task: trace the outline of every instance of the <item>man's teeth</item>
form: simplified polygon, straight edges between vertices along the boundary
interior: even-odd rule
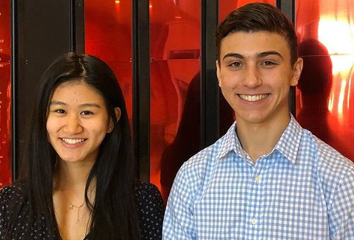
[[[241,99],[252,102],[254,101],[258,101],[264,99],[268,96],[268,94],[256,95],[240,95],[242,94],[239,95]]]
[[[86,140],[84,139],[73,139],[65,138],[61,138],[65,143],[70,144],[75,144],[80,143]]]

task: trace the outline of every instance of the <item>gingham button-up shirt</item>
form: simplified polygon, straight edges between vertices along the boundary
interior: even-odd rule
[[[195,155],[182,166],[176,177],[168,200],[163,227],[163,240],[170,240],[223,240],[248,239],[252,240],[267,239],[302,239],[320,240],[331,239],[339,239],[354,240],[354,166],[352,162],[302,128],[291,115],[291,121],[271,153],[261,157],[254,164],[248,155],[242,148],[235,132],[236,122],[232,125],[228,132],[214,144]]]

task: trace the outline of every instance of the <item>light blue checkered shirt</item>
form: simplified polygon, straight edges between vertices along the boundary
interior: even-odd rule
[[[275,147],[271,153],[258,159],[255,165],[246,152],[242,148],[235,132],[236,123],[232,125],[228,132],[214,144],[195,155],[182,166],[176,177],[168,200],[163,227],[163,240],[184,240],[199,239],[203,240],[248,239],[252,240],[267,239],[273,240],[302,239],[320,240],[331,239],[339,239],[354,240],[354,166],[352,162],[302,128],[291,115],[291,121]]]

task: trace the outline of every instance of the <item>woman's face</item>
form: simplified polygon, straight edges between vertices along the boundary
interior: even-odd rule
[[[113,128],[113,121],[109,117],[103,97],[93,88],[84,82],[80,81],[68,82],[59,85],[55,90],[49,103],[48,113],[46,126],[49,141],[57,153],[60,159],[66,162],[76,163],[77,162],[93,164],[97,158],[99,147],[107,133],[111,132]]]

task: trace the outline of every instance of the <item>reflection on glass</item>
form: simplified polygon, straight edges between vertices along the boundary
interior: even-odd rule
[[[297,117],[301,125],[310,130],[318,137],[328,143],[354,162],[354,151],[352,147],[354,140],[354,122],[352,117],[354,113],[353,67],[354,63],[354,23],[353,25],[354,13],[352,10],[354,6],[354,1],[350,0],[338,0],[334,1],[316,0],[312,1],[298,0],[296,3],[297,28],[300,38],[300,42],[299,49],[304,59],[304,71],[300,79],[297,94],[298,98],[297,107]]]
[[[115,73],[121,86],[126,102],[128,114],[131,122],[132,116],[132,67],[131,63],[132,53],[131,22],[131,0],[110,1],[92,0],[85,0],[85,53],[96,56],[107,62]]]
[[[332,61],[325,46],[317,39],[309,38],[299,43],[299,55],[303,58],[304,64],[303,70],[297,87],[300,91],[300,95],[301,107],[297,114],[297,119],[303,127],[309,129],[318,137],[329,144],[331,144],[331,135],[329,125],[331,121],[331,115],[328,106],[333,79],[332,72]]]
[[[181,0],[177,1],[163,0],[150,0],[150,20],[151,88],[150,139],[150,176],[151,182],[158,186],[166,200],[176,173],[182,163],[199,150],[200,142],[199,124],[200,120],[199,92],[200,50],[201,31],[200,26],[200,0]]]
[[[0,189],[4,186],[10,184],[12,179],[11,174],[11,114],[11,90],[10,67],[10,56],[11,52],[10,45],[10,0],[6,0],[4,1],[0,1]]]
[[[231,11],[244,5],[253,2],[259,2],[268,3],[274,5],[275,5],[275,0],[253,0],[255,1],[249,0],[219,0],[219,22],[223,20]]]

